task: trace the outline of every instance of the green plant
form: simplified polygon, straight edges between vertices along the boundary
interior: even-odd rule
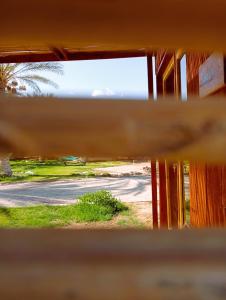
[[[104,221],[109,220],[116,214],[123,211],[129,209],[125,205],[114,197],[112,195],[109,191],[101,190],[94,193],[88,193],[83,195],[78,199],[78,203],[76,206],[77,213],[77,217],[78,221]]]
[[[55,227],[61,227],[72,223],[81,222],[87,222],[106,221],[111,220],[114,215],[126,210],[129,208],[115,198],[108,191],[97,191],[99,192],[85,194],[81,196],[77,204],[70,205],[52,206],[43,205],[39,206],[7,208],[0,207],[0,227],[17,228],[32,228]]]

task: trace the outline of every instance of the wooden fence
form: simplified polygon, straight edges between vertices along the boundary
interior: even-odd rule
[[[226,247],[224,230],[167,232],[123,231],[88,232],[63,230],[17,230],[0,230],[0,299],[85,299],[146,299],[163,300],[192,299],[196,300],[211,299],[226,299]],[[28,99],[0,98],[0,153],[13,152],[18,156],[31,155],[43,155],[48,156],[75,153],[83,156],[113,158],[152,158],[156,159],[204,161],[216,163],[226,163],[226,104],[219,98],[187,103],[171,102],[147,103],[140,101],[129,102],[95,101],[81,100]],[[190,50],[221,51],[226,53],[226,0],[173,0],[108,1],[68,0],[64,1],[46,0],[33,1],[25,0],[12,0],[1,3],[1,19],[0,58],[3,63],[3,52],[14,52],[20,50],[23,55],[32,50],[44,51],[55,46],[86,51],[116,51],[133,50],[149,53],[159,47]]]
[[[140,158],[178,160],[205,161],[216,163],[226,163],[225,153],[226,149],[226,104],[224,99],[201,100],[184,103],[176,101],[158,101],[158,103],[144,101],[86,100],[46,99],[38,98],[7,98],[0,100],[0,152],[12,152],[18,157],[37,155],[42,155],[48,157],[70,154],[76,152],[78,155],[97,158],[113,158],[117,159],[130,158],[138,159]]]
[[[226,270],[226,243],[224,230],[198,231],[159,232],[131,231],[82,231],[74,232],[70,230],[42,230],[12,231],[0,231],[0,293],[1,299],[9,300],[14,299],[59,299],[104,300],[127,299],[131,300],[144,299],[161,299],[165,300],[172,299],[176,300],[183,299],[201,300],[206,299],[225,300]]]

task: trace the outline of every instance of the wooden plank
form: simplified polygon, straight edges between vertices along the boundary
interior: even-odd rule
[[[103,51],[81,51],[69,50],[67,49],[66,53],[66,57],[58,56],[54,53],[49,51],[41,52],[32,51],[28,52],[9,52],[11,53],[5,52],[1,52],[0,48],[0,63],[5,63],[36,62],[55,61],[62,60],[60,61],[69,60],[75,60],[73,61],[81,60],[85,60],[108,59],[114,59],[134,57],[142,57],[146,55],[144,50],[133,50],[125,51],[127,50]]]
[[[0,21],[0,25],[2,29],[0,45],[15,46],[19,44],[32,45],[36,46],[45,44],[50,45],[64,45],[68,47],[73,45],[79,48],[93,46],[108,45],[109,49],[115,45],[123,45],[128,48],[147,47],[160,47],[194,49],[198,50],[205,49],[226,50],[226,42],[225,38],[226,28],[226,5],[225,0],[200,0],[197,5],[197,0],[184,0],[182,6],[180,0],[173,1],[169,0],[156,0],[152,1],[146,0],[135,1],[132,6],[130,0],[126,0],[116,1],[112,0],[106,1],[98,0],[94,1],[82,0],[73,1],[69,0],[66,5],[62,1],[47,0],[31,1],[29,0],[13,1],[3,1],[1,9],[6,12],[10,12],[10,14],[2,14]]]
[[[178,214],[179,210],[178,195],[178,164],[176,163],[172,164],[169,164],[168,166],[169,184],[168,186],[169,190],[168,195],[169,193],[168,205],[170,205],[170,213],[169,217],[171,222],[171,228],[178,228]]]
[[[226,258],[226,251],[225,230],[201,231],[160,232],[140,231],[95,231],[49,230],[0,230],[0,297],[5,300],[18,299],[28,300],[33,299],[54,299],[61,300],[65,299],[98,300],[106,299],[106,295],[109,300],[121,299],[125,300],[150,299],[175,300],[184,299],[203,300],[208,294],[208,299],[221,300],[225,298]]]
[[[178,161],[177,166],[177,181],[174,186],[176,185],[177,187],[177,195],[175,195],[175,199],[177,199],[176,203],[174,204],[175,206],[175,212],[177,212],[178,226],[179,228],[183,228],[184,225],[186,221],[186,210],[185,206],[184,187],[184,173],[183,162]],[[174,66],[175,87],[175,92],[176,96],[178,99],[178,101],[181,101],[181,75],[182,77],[181,70],[181,60],[183,56],[183,52],[181,51],[176,51],[178,52],[174,54],[174,62],[175,68]],[[176,215],[174,219],[175,221],[175,225],[176,223]]]
[[[153,66],[152,55],[150,54],[148,55],[147,56],[147,65],[148,81],[148,87],[149,99],[153,99],[153,88],[154,90],[153,83]]]
[[[160,228],[168,228],[168,213],[167,196],[167,192],[166,188],[167,184],[166,177],[166,166],[165,162],[159,162],[159,189],[160,207]]]
[[[206,226],[219,227],[225,226],[224,221],[224,211],[222,203],[222,167],[220,166],[207,166],[206,171],[206,186],[207,192],[206,190],[207,212],[206,211],[207,218],[207,222]]]
[[[158,208],[157,189],[158,189],[157,182],[157,176],[156,163],[158,163],[154,160],[155,161],[151,161],[151,181],[152,201],[152,221],[153,229],[158,229]],[[153,82],[153,67],[152,54],[149,53],[147,56],[147,62],[148,82],[148,88],[149,100],[152,101],[153,101],[153,89],[154,91]]]
[[[193,227],[204,228],[210,225],[207,221],[207,191],[206,170],[207,166],[204,164],[191,163],[190,166],[190,173],[189,171],[190,177],[190,216],[191,226]]]
[[[200,101],[191,101],[187,103],[177,103],[173,101],[157,101],[160,103],[151,103],[151,101],[131,101],[125,100],[121,101],[111,100],[79,100],[35,98],[25,98],[5,97],[0,102],[0,152],[13,153],[18,156],[40,155],[48,157],[70,154],[76,152],[78,156],[112,158],[121,158],[125,157],[136,158],[179,160],[208,161],[214,163],[222,163],[226,161],[225,153],[226,145],[226,105],[225,100],[221,101],[210,100]]]
[[[222,184],[222,205],[225,210],[226,208],[226,184]],[[222,183],[225,183],[226,181],[226,165],[222,166]]]

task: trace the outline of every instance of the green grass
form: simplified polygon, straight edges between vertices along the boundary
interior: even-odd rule
[[[68,165],[66,166],[61,162],[57,160],[49,160],[42,162],[37,161],[39,160],[14,160],[10,161],[13,172],[13,177],[8,177],[0,176],[0,182],[6,182],[31,181],[42,181],[76,178],[92,177],[96,176],[95,171],[96,168],[103,168],[121,165],[126,164],[126,162],[115,161],[101,162],[89,162],[84,165]]]
[[[99,191],[95,193],[89,193],[80,197],[77,204],[64,206],[35,206],[31,207],[9,208],[0,208],[0,227],[7,228],[33,228],[62,227],[75,222],[86,222],[109,221],[116,215],[129,209],[126,206],[115,198],[108,191]]]

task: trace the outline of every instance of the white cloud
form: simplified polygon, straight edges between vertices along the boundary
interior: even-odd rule
[[[97,89],[93,90],[92,94],[90,95],[93,97],[101,97],[108,96],[106,97],[112,96],[116,95],[115,94],[112,90],[108,88],[103,88],[105,89]]]

